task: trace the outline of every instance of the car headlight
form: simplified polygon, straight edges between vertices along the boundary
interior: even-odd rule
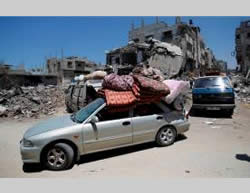
[[[23,142],[23,146],[26,147],[33,147],[34,146],[32,142],[32,141],[24,139],[21,141]]]

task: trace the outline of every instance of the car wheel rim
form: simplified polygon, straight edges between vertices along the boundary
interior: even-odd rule
[[[52,166],[53,167],[60,168],[65,163],[66,159],[65,153],[60,149],[58,148],[54,148],[52,149],[48,152],[47,157],[48,164]]]
[[[161,133],[160,138],[163,143],[168,143],[172,141],[174,137],[174,134],[172,129],[168,128],[164,129],[163,129]]]

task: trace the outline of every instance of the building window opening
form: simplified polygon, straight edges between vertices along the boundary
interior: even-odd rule
[[[153,35],[148,35],[146,36],[145,37],[146,41],[154,37]]]
[[[188,49],[191,53],[193,51],[193,47],[191,43],[187,42],[187,51]]]
[[[83,63],[81,62],[77,62],[76,64],[78,68],[82,68],[83,67]]]
[[[204,42],[201,41],[200,44],[200,46],[203,50],[205,47],[205,46]]]
[[[167,31],[163,33],[163,36],[162,41],[169,42],[171,42],[173,39],[173,35],[172,31]]]
[[[116,59],[115,57],[115,62],[116,64],[120,64],[120,58],[118,56]]]
[[[139,38],[137,38],[133,39],[134,42],[137,43],[139,42]]]
[[[68,62],[67,64],[68,68],[72,68],[73,66],[72,62]]]
[[[123,65],[124,64],[127,65],[125,64],[130,65],[136,65],[137,63],[137,54],[133,52],[131,53],[124,53],[122,56]]]

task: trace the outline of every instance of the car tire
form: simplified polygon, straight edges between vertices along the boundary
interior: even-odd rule
[[[74,152],[73,148],[69,145],[64,143],[58,143],[48,148],[44,155],[44,159],[43,159],[45,163],[44,164],[47,169],[52,170],[57,170],[55,171],[61,170],[65,170],[70,168],[74,163]]]
[[[167,146],[173,144],[176,138],[177,134],[175,128],[171,127],[172,126],[168,126],[161,128],[157,134],[156,137],[156,141],[157,145],[162,146]]]

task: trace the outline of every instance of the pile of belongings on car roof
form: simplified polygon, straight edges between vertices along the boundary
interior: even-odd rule
[[[107,74],[97,73],[98,75],[102,74],[103,81],[102,84],[102,88],[98,92],[100,96],[106,99],[107,107],[109,107],[110,111],[119,112],[126,111],[130,108],[138,104],[152,103],[153,102],[163,101],[175,110],[179,111],[183,110],[183,97],[188,91],[190,86],[188,81],[168,80],[164,80],[163,76],[160,70],[153,68],[149,66],[143,66],[141,67],[135,67],[133,71],[128,75],[118,75],[113,73]],[[94,76],[90,78],[95,78]]]

